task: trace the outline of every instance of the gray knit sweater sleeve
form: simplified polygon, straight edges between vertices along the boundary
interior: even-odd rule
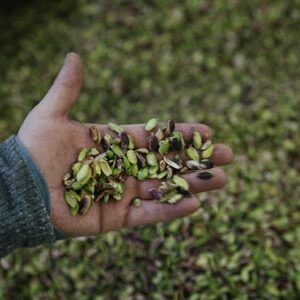
[[[49,195],[46,183],[30,154],[18,138],[17,136],[12,136],[0,145],[0,258],[6,255],[15,249],[21,247],[31,247],[46,243],[52,243],[58,239],[66,237],[59,233],[50,222],[50,206]]]

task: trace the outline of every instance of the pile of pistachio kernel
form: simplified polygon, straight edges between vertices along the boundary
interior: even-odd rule
[[[85,215],[94,203],[113,201],[120,201],[125,188],[125,180],[127,176],[133,176],[139,180],[154,179],[162,180],[160,186],[156,189],[149,189],[150,195],[158,202],[163,202],[175,204],[185,197],[190,196],[189,183],[179,175],[197,170],[205,170],[214,167],[210,159],[214,150],[214,146],[210,140],[203,141],[201,134],[195,130],[191,141],[185,141],[181,132],[176,130],[176,123],[170,119],[165,126],[161,126],[156,118],[152,118],[144,125],[148,135],[147,140],[149,148],[136,148],[134,138],[119,125],[112,123],[107,124],[113,134],[101,135],[100,131],[94,126],[90,127],[90,135],[95,145],[93,148],[82,148],[76,161],[72,166],[71,170],[63,176],[63,182],[65,189],[65,199],[70,208],[72,215]],[[197,176],[202,179],[209,179],[214,175],[207,171],[202,171]],[[141,199],[136,198],[132,200],[132,204],[137,207],[141,205]],[[170,159],[166,155],[171,151],[175,154]],[[181,159],[185,151],[187,160]]]

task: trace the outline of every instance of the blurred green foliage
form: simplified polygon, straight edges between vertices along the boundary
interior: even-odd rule
[[[0,137],[3,139],[16,132],[25,116],[45,94],[68,51],[76,51],[82,55],[85,66],[85,84],[79,101],[72,113],[73,117],[81,121],[105,123],[109,120],[125,123],[143,122],[151,116],[157,116],[162,120],[172,118],[178,121],[200,121],[208,124],[214,129],[215,140],[230,144],[236,153],[235,163],[227,169],[229,179],[225,190],[200,195],[201,209],[192,216],[176,220],[170,223],[111,233],[98,237],[59,242],[51,246],[19,250],[0,261],[0,299],[170,299],[230,299],[300,299],[300,136],[299,132],[300,106],[300,30],[300,1],[255,0],[210,1],[206,0],[168,1],[159,0],[145,1],[106,0],[100,1],[74,1],[25,1],[8,9],[1,8],[0,19],[0,112]]]

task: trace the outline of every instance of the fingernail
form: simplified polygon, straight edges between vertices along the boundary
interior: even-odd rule
[[[207,171],[203,172],[199,172],[197,175],[197,178],[204,180],[208,180],[212,178],[214,175],[212,172],[208,172]]]

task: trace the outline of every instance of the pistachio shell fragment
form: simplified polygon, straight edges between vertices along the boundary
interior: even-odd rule
[[[123,131],[119,134],[120,138],[121,144],[123,148],[127,148],[129,145],[129,138],[126,132],[125,134],[125,131]]]
[[[195,149],[200,149],[202,145],[202,138],[199,132],[195,131],[193,135],[193,145]]]
[[[136,154],[138,165],[141,169],[142,168],[146,166],[146,160],[142,154],[138,152],[136,152]]]
[[[86,215],[89,209],[92,205],[92,200],[90,196],[89,195],[85,195],[81,198],[81,202],[79,210],[79,214],[82,215]]]
[[[90,135],[93,141],[97,144],[99,144],[100,141],[102,137],[101,136],[100,132],[96,126],[92,126],[89,128],[90,134]]]
[[[199,154],[198,152],[194,147],[190,146],[187,150],[187,154],[189,158],[195,161],[199,161],[200,157],[199,158]]]
[[[205,150],[212,145],[212,144],[211,140],[207,140],[202,146],[201,149],[203,152]]]
[[[145,128],[146,131],[150,131],[154,129],[158,123],[158,119],[154,118],[152,118],[146,123]]]
[[[120,126],[114,123],[110,122],[109,121],[108,126],[112,131],[113,131],[117,133],[120,133],[125,130]]]
[[[157,136],[158,141],[162,140],[164,136],[164,134],[162,130],[160,129],[162,128],[158,128],[157,132],[155,134],[156,138]]]
[[[153,134],[152,134],[149,139],[149,147],[150,151],[157,152],[159,149],[159,141],[157,137]]]
[[[167,121],[166,134],[168,135],[172,134],[175,129],[175,122],[173,120],[169,120]]]
[[[164,156],[164,160],[166,164],[175,169],[179,170],[181,167],[181,166],[172,160],[171,160]]]

